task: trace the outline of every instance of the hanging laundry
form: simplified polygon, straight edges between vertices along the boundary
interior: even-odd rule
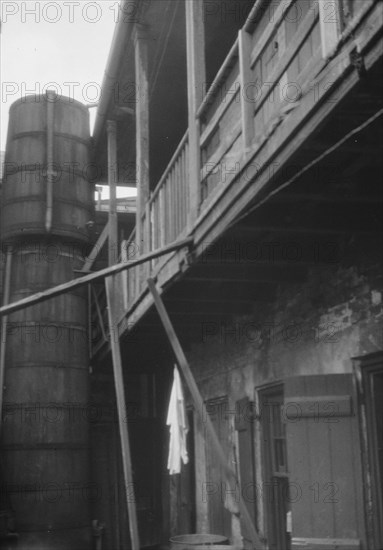
[[[181,459],[185,465],[188,463],[188,455],[186,445],[186,438],[188,431],[188,426],[183,393],[180,376],[176,364],[174,370],[174,376],[166,424],[169,425],[170,437],[168,463],[167,467],[170,475],[180,473],[181,469]]]

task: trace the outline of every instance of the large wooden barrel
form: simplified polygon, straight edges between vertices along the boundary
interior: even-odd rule
[[[5,241],[46,234],[46,214],[48,202],[48,174],[52,182],[52,223],[48,232],[52,235],[74,240],[88,241],[88,224],[92,216],[91,211],[93,187],[89,182],[91,175],[91,167],[89,161],[90,134],[88,109],[77,101],[61,96],[48,97],[43,95],[31,95],[17,101],[10,107],[3,188],[1,223],[1,238]],[[49,148],[49,135],[53,145]]]
[[[100,497],[97,488],[89,480],[89,426],[97,413],[89,405],[89,386],[86,289],[77,289],[8,316],[5,385],[3,410],[2,453],[6,481],[2,483],[15,511],[20,547],[37,550],[85,550],[90,548],[90,524],[89,510],[92,500]],[[73,271],[81,267],[84,259],[78,246],[43,240],[15,245],[13,250],[10,300],[15,301],[28,295],[73,279]]]

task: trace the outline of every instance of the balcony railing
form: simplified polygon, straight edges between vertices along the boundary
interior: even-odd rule
[[[138,254],[147,253],[167,245],[186,234],[190,204],[189,199],[189,172],[188,168],[189,160],[188,131],[186,132],[178,146],[163,175],[151,195],[141,219],[141,227],[142,243],[138,243],[136,237],[137,233],[135,228],[128,240],[123,242],[121,246],[122,251],[121,256],[122,261],[126,261]],[[122,273],[118,276],[122,284],[125,311],[131,308],[142,292],[146,279],[160,268],[169,258],[165,256]]]
[[[199,218],[207,216],[216,200],[232,183],[234,195],[238,177],[250,155],[261,153],[263,160],[271,157],[274,151],[268,151],[268,141],[278,128],[287,128],[289,114],[296,108],[315,82],[316,77],[326,64],[326,54],[330,59],[333,54],[325,52],[343,41],[350,28],[352,32],[365,12],[374,4],[373,0],[333,0],[320,5],[317,0],[283,0],[279,3],[272,2],[272,11],[266,9],[260,14],[261,2],[255,2],[254,7],[196,114],[200,131],[199,146],[201,172],[199,184]],[[136,241],[136,229],[122,245],[122,259],[156,250],[181,238],[194,229],[189,222],[190,218],[189,143],[189,132],[187,131],[178,146],[163,175],[150,196],[140,222],[141,244]],[[117,279],[122,288],[121,315],[126,314],[141,299],[147,277],[155,276],[168,261],[170,255],[129,270],[119,275]],[[329,13],[323,12],[323,5],[329,6]],[[330,32],[331,41],[326,42]],[[336,16],[332,11],[336,7]]]

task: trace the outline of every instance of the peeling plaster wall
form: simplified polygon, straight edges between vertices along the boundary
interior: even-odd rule
[[[338,373],[351,372],[351,358],[383,350],[383,283],[380,266],[371,266],[369,273],[362,273],[359,268],[312,269],[307,284],[280,289],[276,301],[270,306],[254,306],[254,315],[234,318],[229,325],[224,319],[219,323],[207,323],[200,329],[201,338],[199,342],[194,342],[188,355],[196,378],[203,395],[207,399],[228,394],[234,402],[245,396],[252,398],[254,394],[254,387],[295,375]]]
[[[207,321],[200,329],[200,340],[192,343],[188,356],[196,381],[205,400],[228,395],[228,410],[233,411],[237,400],[244,398],[254,399],[254,388],[270,383],[282,381],[291,376],[352,372],[352,358],[369,354],[383,349],[383,296],[382,263],[374,260],[357,266],[312,267],[306,284],[280,287],[275,300],[271,305],[255,305],[253,315],[233,318],[229,324],[223,319],[218,324]],[[207,507],[197,502],[197,527],[204,531],[208,528]],[[232,515],[233,543],[241,543],[240,530],[237,517]],[[203,484],[205,472],[203,464],[197,464],[197,486]],[[234,454],[235,432],[232,428],[228,434],[229,444]],[[229,413],[233,427],[235,415]],[[263,513],[260,509],[261,522]]]

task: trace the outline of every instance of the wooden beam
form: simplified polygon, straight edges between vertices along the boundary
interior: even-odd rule
[[[142,232],[141,223],[141,219],[145,209],[145,205],[149,197],[150,184],[149,179],[149,93],[148,38],[147,31],[144,25],[136,24],[134,36],[135,58],[135,74],[137,94],[136,101],[136,169],[137,191],[136,221],[137,231],[136,230],[137,244],[141,249]]]
[[[108,232],[109,236],[108,245],[108,263],[110,266],[118,262],[118,231],[117,208],[116,188],[118,176],[117,157],[117,126],[115,121],[108,120],[107,125],[108,157],[108,173],[109,199]]]
[[[204,11],[204,4],[203,0],[186,0],[185,6],[186,12],[187,67],[188,109],[189,145],[189,167],[190,207],[189,212],[188,227],[191,228],[198,214],[200,203],[200,136],[199,121],[197,118],[197,112],[203,100],[206,77],[205,48]]]
[[[235,471],[228,464],[227,458],[220,443],[210,418],[207,412],[206,407],[177,336],[168,315],[161,298],[158,293],[154,281],[148,278],[148,286],[154,300],[155,305],[183,375],[185,381],[191,394],[196,412],[200,417],[203,423],[206,423],[206,428],[212,443],[217,459],[221,464],[223,471],[223,477],[230,488],[237,487],[239,483]],[[260,550],[264,548],[243,499],[240,499],[239,504],[240,513],[249,533],[254,550]]]
[[[125,494],[128,513],[129,526],[132,550],[140,550],[136,508],[136,502],[134,496],[134,488],[128,426],[126,419],[126,407],[122,366],[121,356],[115,312],[116,310],[116,290],[114,286],[116,282],[113,277],[107,277],[105,281],[110,339],[112,355],[115,387],[117,404],[121,445],[122,459],[125,487]]]
[[[0,431],[1,433],[2,419],[3,391],[4,387],[5,367],[5,358],[6,344],[7,328],[8,316],[3,316],[1,323],[1,330],[0,363]],[[4,286],[3,303],[4,305],[8,304],[10,295],[11,270],[13,254],[12,247],[9,246],[7,249],[6,258],[5,273]]]
[[[104,227],[97,241],[93,247],[91,252],[87,257],[81,270],[79,271],[86,273],[90,271],[97,257],[105,243],[109,235],[109,222]]]
[[[252,43],[251,36],[246,30],[243,29],[239,31],[239,54],[240,76],[240,82],[241,90],[240,94],[241,100],[241,115],[242,125],[243,145],[246,154],[246,151],[250,146],[254,138],[254,99],[248,97],[247,93],[248,87],[253,81],[253,74],[251,68],[251,47]]]
[[[0,317],[36,304],[51,298],[65,293],[69,291],[116,274],[133,267],[182,248],[191,246],[193,242],[193,238],[186,238],[145,255],[140,256],[138,259],[127,262],[123,262],[73,280],[35,294],[23,299],[1,307],[0,310]]]
[[[107,335],[105,331],[104,322],[102,315],[101,309],[99,303],[98,296],[93,286],[94,285],[90,285],[93,296],[95,302],[97,314],[102,334],[104,341],[107,341]]]
[[[319,0],[319,7],[320,27],[323,59],[330,55],[336,46],[340,35],[340,17],[339,2],[324,0]]]

